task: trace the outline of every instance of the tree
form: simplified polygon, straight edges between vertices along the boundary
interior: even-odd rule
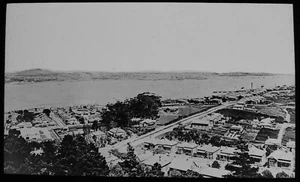
[[[225,166],[225,169],[228,170],[233,171],[233,174],[231,174],[224,177],[235,178],[258,178],[262,176],[258,173],[258,167],[251,167],[249,154],[245,151],[244,152],[240,152],[238,155],[232,163]]]
[[[188,178],[202,178],[204,177],[200,174],[196,172],[191,170],[186,170],[188,171],[184,173],[183,177]]]
[[[214,146],[215,146],[219,147],[220,145],[221,137],[217,135],[213,136],[210,138],[210,143]]]
[[[41,144],[35,143],[28,143],[21,137],[14,135],[9,135],[5,140],[5,152],[4,169],[5,173],[22,174],[34,174],[57,175],[88,176],[86,175],[101,176],[107,176],[109,170],[104,157],[100,155],[97,148],[92,144],[87,143],[82,136],[73,137],[69,135],[65,136],[62,142],[58,146],[53,142],[42,142]],[[31,154],[32,150],[37,147],[41,148],[43,152],[39,155]]]
[[[145,175],[144,171],[143,170],[142,166],[139,161],[137,157],[134,153],[134,150],[132,146],[128,143],[127,151],[127,155],[122,158],[123,161],[118,163],[120,165],[124,172],[125,176],[134,177],[144,177]]]
[[[131,118],[130,117],[128,104],[124,102],[117,101],[115,104],[110,104],[110,103],[106,105],[106,108],[103,108],[101,114],[103,122],[105,123],[108,128],[109,128],[110,124],[112,121],[116,123],[119,126],[128,126],[130,122]]]
[[[281,172],[280,172],[276,174],[276,178],[290,178],[290,176],[283,171]]]
[[[161,165],[159,163],[155,163],[152,167],[151,170],[146,173],[146,177],[162,177],[164,176],[164,172],[161,171]]]
[[[220,168],[220,163],[219,165],[218,161],[214,161],[212,164],[212,168]]]
[[[49,109],[44,109],[43,112],[44,113],[49,117],[51,112]]]
[[[131,115],[133,116],[131,117],[154,119],[158,117],[158,110],[160,106],[161,108],[161,97],[149,92],[145,92],[140,94],[139,94],[135,97],[131,99],[128,101],[131,112],[132,111]]]
[[[98,123],[100,123],[96,120],[94,121],[93,122],[93,123],[91,127],[91,129],[96,130],[98,130]]]
[[[180,178],[182,177],[182,173],[180,171],[176,170],[172,170],[170,171],[169,172],[169,177],[173,177]]]
[[[270,171],[268,170],[264,170],[262,173],[262,177],[265,178],[274,178],[274,177]]]
[[[16,130],[12,131],[9,131],[9,135],[5,138],[4,143],[4,171],[5,173],[18,174],[30,174],[30,171],[26,170],[25,162],[27,157],[29,157],[31,150],[28,144],[24,138],[20,136]]]

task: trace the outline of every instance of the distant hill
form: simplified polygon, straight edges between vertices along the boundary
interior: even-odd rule
[[[149,72],[95,72],[77,71],[69,72],[55,71],[42,69],[36,68],[38,69],[31,69],[17,72],[9,73],[5,73],[5,79],[6,83],[17,82],[34,82],[57,81],[72,81],[95,80],[120,80],[124,79],[139,80],[176,80],[193,79],[200,80],[209,78],[213,77],[232,76],[270,76],[276,74],[264,73],[253,73],[237,72],[225,73],[203,72]]]

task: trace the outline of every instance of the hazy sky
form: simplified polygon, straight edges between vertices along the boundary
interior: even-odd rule
[[[35,4],[8,4],[7,9],[6,36],[6,72],[36,68],[42,68],[56,70],[121,71],[139,71],[148,70],[167,71],[192,70],[220,72],[238,71],[284,73],[294,73],[294,55],[293,12],[292,5],[284,4],[244,4],[168,3],[117,3],[57,4],[53,3]]]

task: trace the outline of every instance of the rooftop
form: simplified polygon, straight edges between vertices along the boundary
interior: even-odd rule
[[[179,147],[186,148],[196,148],[198,145],[194,143],[191,143],[183,142],[181,144],[180,142],[177,146]]]
[[[147,159],[143,162],[144,164],[153,166],[155,163],[159,163],[162,166],[164,166],[171,162],[174,159],[171,157],[166,155],[160,154],[159,155],[155,155]]]
[[[210,123],[210,121],[205,119],[198,119],[200,118],[193,120],[191,124],[196,124],[205,125],[209,125]]]
[[[209,145],[203,145],[201,146],[200,146],[196,149],[200,150],[213,153],[220,149],[220,147],[213,146]]]
[[[266,158],[270,159],[268,158],[273,158],[277,160],[285,160],[292,161],[293,159],[293,154],[290,152],[285,151],[281,150],[277,150],[273,152]]]
[[[262,156],[267,153],[266,152],[266,151],[259,149],[256,147],[252,145],[253,146],[249,147],[249,155],[253,155]]]

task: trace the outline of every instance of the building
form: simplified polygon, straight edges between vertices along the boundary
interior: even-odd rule
[[[232,109],[240,110],[244,110],[244,105],[238,104],[236,104],[232,106]]]
[[[163,173],[164,171],[165,176],[166,176],[169,169],[168,165],[172,162],[173,158],[168,155],[160,154],[156,155],[153,155],[150,157],[146,159],[142,162],[145,166],[152,168],[156,162],[157,163],[160,164],[162,168],[161,169]]]
[[[195,129],[206,130],[210,130],[213,126],[213,122],[211,121],[210,120],[197,118],[198,119],[193,120],[191,123],[191,128]]]
[[[30,142],[31,141],[41,142],[42,141],[50,141],[54,140],[51,135],[49,131],[45,128],[39,128],[33,127],[31,128],[21,128],[20,130],[20,134],[25,140]]]
[[[222,104],[222,100],[220,99],[210,99],[206,101],[206,104],[213,105],[218,105]]]
[[[277,146],[281,146],[281,141],[277,139],[272,138],[268,138],[265,142],[265,146],[266,148],[270,146],[276,145]]]
[[[220,147],[213,146],[209,145],[201,145],[203,146],[198,146],[197,149],[197,154],[196,152],[195,156],[209,159],[216,160],[217,156],[217,153],[220,149]]]
[[[113,128],[107,132],[109,133],[109,134],[115,137],[126,137],[127,135],[125,131],[123,129],[119,128]]]
[[[204,168],[200,168],[200,170],[196,171],[200,174],[203,175],[204,178],[223,178],[224,175],[227,175],[231,173],[230,171],[222,169],[215,168],[209,167],[202,167]]]
[[[158,140],[158,143],[157,141],[156,146],[157,148],[161,148],[170,153],[175,153],[176,151],[176,146],[178,143],[177,141],[163,140]]]
[[[238,152],[239,152],[241,151],[231,147],[221,147],[221,148],[218,153],[217,156],[217,158],[215,159],[222,161],[231,161],[235,159],[235,157],[237,157]]]
[[[176,153],[181,154],[190,155],[188,156],[193,156],[195,152],[196,154],[197,150],[197,147],[198,145],[194,143],[193,143],[181,142],[183,143],[179,143],[177,146],[177,150]]]
[[[269,166],[270,168],[277,167],[283,168],[286,169],[292,170],[294,166],[294,162],[295,160],[293,155],[292,152],[281,150],[277,150],[273,152],[267,157]]]
[[[249,149],[248,147],[249,151],[248,153],[250,157],[251,158],[256,162],[254,163],[261,164],[265,164],[263,163],[267,162],[266,153],[266,151],[258,148],[253,145],[249,145]]]
[[[181,172],[188,172],[186,171],[191,170],[195,171],[198,168],[194,162],[193,161],[186,158],[174,158],[170,164],[168,166],[168,176],[170,176],[170,172],[173,170],[177,170]]]
[[[286,146],[288,150],[289,151],[293,153],[295,153],[295,141],[289,140],[286,144]]]
[[[156,122],[156,120],[146,119],[142,121],[141,120],[140,124],[142,127],[153,126]]]

